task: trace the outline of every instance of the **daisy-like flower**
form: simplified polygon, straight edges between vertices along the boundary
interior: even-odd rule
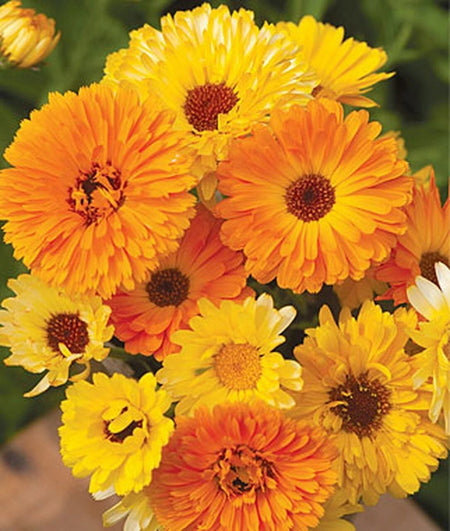
[[[30,68],[44,60],[54,49],[60,38],[60,32],[55,34],[55,23],[53,19],[47,17],[43,14],[38,14],[32,9],[21,8],[21,1],[12,0],[6,3],[0,7],[0,67]]]
[[[344,281],[333,286],[334,291],[338,297],[342,307],[346,306],[352,309],[359,307],[366,299],[372,299],[374,294],[378,295],[385,292],[387,288],[386,284],[374,278],[373,268],[370,268],[366,273],[363,279],[359,280],[354,280],[350,278],[345,279]]]
[[[387,283],[390,287],[379,299],[393,299],[396,305],[407,302],[406,289],[414,283],[416,277],[420,275],[437,284],[437,279],[434,266],[438,261],[450,266],[450,200],[448,200],[442,208],[439,194],[439,190],[435,182],[434,172],[432,172],[429,183],[414,186],[412,203],[406,207],[407,223],[406,233],[400,236],[389,259],[375,269],[375,277],[379,280]]]
[[[378,82],[392,77],[395,73],[374,73],[386,63],[387,55],[383,49],[370,47],[367,43],[357,41],[352,38],[344,39],[344,28],[318,22],[310,15],[303,17],[298,24],[291,22],[281,22],[277,24],[277,29],[288,34],[293,41],[300,46],[300,57],[318,76],[319,83],[312,93],[317,97],[325,97],[339,101],[343,103],[356,106],[369,107],[376,105],[374,101],[362,95],[371,89]]]
[[[6,365],[21,366],[33,373],[48,371],[36,386],[24,396],[30,397],[40,394],[50,387],[63,385],[68,379],[75,381],[87,377],[90,371],[90,360],[103,361],[108,355],[110,350],[103,345],[113,336],[113,327],[107,325],[111,311],[109,307],[104,305],[99,297],[68,296],[61,290],[49,286],[36,277],[24,274],[15,279],[9,279],[8,286],[17,296],[3,300],[2,305],[4,309],[0,311],[0,344],[11,348],[11,355],[3,361]],[[69,375],[70,369],[78,365],[82,370]]]
[[[357,503],[352,504],[348,502],[345,491],[341,490],[336,490],[330,498],[324,503],[324,516],[320,519],[318,527],[313,528],[317,531],[356,531],[355,526],[349,521],[342,517],[352,514],[358,513],[363,511],[363,506]]]
[[[179,353],[169,355],[164,359],[163,366],[157,373],[157,379],[178,403],[176,407],[176,414],[186,414],[199,405],[211,406],[219,402],[232,401],[247,401],[260,398],[274,407],[287,408],[294,406],[293,398],[279,386],[298,391],[302,384],[300,366],[294,360],[285,360],[280,353],[271,351],[286,339],[280,334],[293,321],[296,311],[291,305],[278,310],[274,309],[272,297],[264,293],[257,299],[249,297],[242,304],[231,301],[222,301],[219,308],[205,298],[198,301],[199,315],[192,318],[189,323],[191,330],[179,330],[172,335],[172,341],[182,347]]]
[[[5,158],[13,167],[0,172],[0,213],[7,222],[4,227],[5,241],[13,245],[15,258],[20,259],[47,283],[63,287],[71,293],[96,292],[105,298],[111,296],[120,285],[132,290],[135,281],[142,281],[162,256],[176,250],[178,242],[194,213],[194,196],[187,191],[195,185],[195,179],[188,173],[190,158],[182,155],[184,143],[180,134],[173,130],[173,113],[161,111],[153,101],[142,103],[132,90],[116,89],[94,84],[80,89],[79,93],[51,94],[47,105],[32,113],[29,120],[24,120],[12,144],[5,152]]]
[[[117,372],[111,378],[102,373],[94,373],[92,383],[85,381],[76,382],[65,391],[67,398],[61,404],[62,414],[62,425],[59,430],[63,463],[71,469],[75,477],[90,477],[89,492],[100,494],[113,488],[117,494],[123,495],[133,492],[138,492],[152,480],[152,471],[160,464],[161,450],[168,441],[173,430],[173,421],[163,415],[172,404],[168,395],[164,390],[155,390],[156,382],[154,375],[148,372],[138,381],[128,378]]]
[[[198,313],[197,301],[204,296],[216,304],[225,299],[242,299],[251,294],[251,290],[246,286],[247,275],[244,268],[242,253],[231,250],[222,244],[219,235],[221,221],[217,219],[203,206],[199,206],[197,214],[183,238],[177,251],[161,261],[156,269],[148,273],[148,277],[131,292],[119,291],[108,303],[112,309],[112,321],[115,326],[116,336],[124,342],[126,350],[133,354],[153,355],[159,360],[174,352],[178,352],[181,347],[172,343],[170,339],[172,332],[182,328],[188,328],[189,319]]]
[[[123,531],[163,531],[155,517],[154,513],[150,506],[148,494],[148,487],[145,487],[137,493],[132,492],[125,496],[117,503],[112,507],[103,513],[103,527],[111,527],[125,518]]]
[[[318,520],[323,514],[323,504],[331,494],[336,477],[331,467],[337,452],[323,432],[305,422],[300,422],[285,418],[282,413],[261,402],[251,404],[238,403],[217,405],[212,411],[207,408],[198,409],[193,418],[177,418],[177,427],[168,445],[164,448],[161,463],[148,490],[149,503],[162,526],[173,531],[201,529],[212,531],[287,531],[291,530],[304,531],[317,525]]]
[[[296,406],[292,411],[293,417],[308,419],[314,424],[325,428],[340,452],[335,466],[338,472],[338,488],[345,490],[349,503],[357,503],[361,496],[364,504],[375,505],[380,495],[387,491],[398,497],[417,492],[421,482],[429,481],[430,473],[438,467],[438,459],[447,456],[445,431],[428,420],[425,413],[430,403],[432,393],[428,390],[414,391],[412,379],[414,368],[403,348],[408,340],[403,312],[399,316],[384,312],[371,301],[365,301],[356,320],[347,308],[342,311],[337,326],[327,306],[322,307],[319,316],[320,324],[317,328],[308,330],[305,342],[293,351],[302,366],[304,386],[301,392],[295,394]]]
[[[437,422],[442,411],[444,415],[446,433],[450,435],[450,268],[442,263],[436,263],[435,270],[438,286],[433,282],[421,276],[417,277],[414,285],[408,288],[407,295],[410,303],[426,320],[419,323],[419,330],[409,331],[413,341],[424,349],[413,357],[413,362],[417,370],[414,375],[414,387],[420,387],[431,378],[433,382],[433,398],[430,406],[429,415],[432,422]]]
[[[231,13],[224,4],[215,10],[207,3],[190,11],[178,11],[174,16],[166,15],[161,20],[161,32],[147,25],[132,32],[129,48],[112,54],[107,60],[105,82],[136,87],[144,98],[152,91],[161,96],[165,104],[177,113],[177,126],[185,132],[197,155],[193,168],[198,177],[205,177],[199,190],[207,200],[212,196],[216,183],[214,172],[218,161],[227,157],[229,144],[232,138],[249,134],[253,123],[265,121],[275,104],[283,106],[292,102],[305,103],[316,81],[315,76],[306,71],[298,53],[298,46],[288,37],[277,32],[274,26],[266,23],[261,29],[255,25],[253,12],[243,9]]]
[[[402,208],[410,199],[413,179],[405,174],[409,165],[397,157],[397,143],[392,137],[377,138],[382,126],[377,122],[369,122],[366,110],[352,112],[344,119],[342,105],[330,100],[312,100],[306,108],[294,106],[287,110],[274,110],[269,125],[256,127],[250,137],[236,141],[231,148],[229,159],[218,166],[219,189],[227,198],[216,206],[218,214],[225,219],[221,230],[224,243],[237,250],[242,249],[247,258],[246,268],[260,283],[268,283],[276,277],[279,287],[300,291],[318,292],[324,283],[333,284],[348,277],[359,280],[372,263],[386,259],[396,240],[395,235],[405,232],[406,222]]]

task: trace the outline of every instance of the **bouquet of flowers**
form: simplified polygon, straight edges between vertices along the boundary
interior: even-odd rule
[[[0,343],[12,350],[5,362],[43,376],[25,396],[33,397],[53,387],[67,385],[59,431],[62,459],[76,477],[90,477],[89,490],[97,500],[117,495],[121,499],[103,515],[105,527],[125,518],[126,531],[173,530],[354,530],[346,516],[376,503],[384,492],[400,498],[416,492],[447,455],[450,426],[450,226],[448,202],[442,206],[432,167],[412,175],[401,137],[372,120],[368,109],[376,104],[365,94],[394,73],[377,72],[388,61],[385,51],[344,36],[344,30],[305,16],[298,22],[256,25],[253,11],[206,5],[162,17],[160,30],[148,24],[131,32],[128,46],[108,56],[102,79],[75,92],[51,93],[47,103],[24,120],[3,156],[10,166],[0,172],[0,208],[5,240],[30,271],[8,282],[15,295],[6,299],[0,312]],[[0,8],[4,65],[26,68],[44,59],[57,43],[53,22],[20,7],[14,0]],[[8,40],[21,22],[24,38],[14,44]]]

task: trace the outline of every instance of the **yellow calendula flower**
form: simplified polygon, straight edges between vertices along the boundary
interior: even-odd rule
[[[430,406],[429,415],[432,422],[437,422],[442,412],[444,417],[446,433],[450,435],[450,268],[440,261],[435,266],[437,285],[433,282],[422,276],[417,277],[414,284],[407,289],[407,294],[410,304],[427,320],[419,322],[419,329],[409,331],[414,342],[424,349],[412,358],[416,369],[414,376],[414,385],[419,388],[431,378],[433,382],[433,399]]]
[[[203,177],[199,192],[208,200],[213,194],[216,184],[214,173],[218,161],[226,159],[231,139],[249,134],[254,123],[266,122],[274,105],[285,106],[293,102],[305,104],[317,79],[304,65],[298,53],[298,45],[276,31],[274,26],[266,23],[260,28],[255,24],[253,12],[243,9],[231,12],[223,4],[215,10],[207,3],[190,11],[179,11],[173,16],[167,15],[161,19],[161,32],[148,25],[132,32],[129,47],[107,57],[105,83],[135,86],[143,98],[156,94],[177,114],[177,127],[184,131],[196,153],[193,169],[198,177]]]
[[[177,330],[171,337],[173,342],[181,346],[181,351],[175,354],[171,354],[164,359],[163,366],[157,373],[157,379],[178,403],[176,407],[176,414],[187,414],[199,405],[212,405],[227,401],[247,401],[258,398],[278,408],[288,408],[294,405],[293,399],[282,387],[294,390],[300,390],[302,385],[300,365],[292,360],[285,360],[280,353],[272,350],[286,339],[280,333],[291,323],[295,316],[295,309],[289,305],[277,311],[273,306],[273,300],[269,295],[263,294],[257,299],[249,297],[241,304],[231,301],[222,301],[219,307],[205,299],[199,299],[198,304],[200,314],[189,321],[190,330]]]
[[[287,34],[300,48],[300,58],[318,75],[319,83],[313,91],[313,96],[334,99],[346,104],[364,107],[372,107],[377,103],[362,95],[371,89],[378,82],[392,77],[395,73],[375,73],[387,62],[387,55],[383,49],[370,47],[367,43],[357,41],[352,38],[344,39],[344,28],[318,22],[310,15],[303,17],[298,24],[291,22],[281,22],[277,24],[277,30]]]
[[[404,349],[408,339],[407,324],[410,320],[403,308],[394,315],[384,311],[372,301],[365,301],[357,318],[352,317],[348,309],[343,309],[337,325],[328,307],[322,307],[319,316],[320,324],[317,328],[307,330],[308,338],[293,351],[297,359],[301,363],[304,386],[301,392],[295,393],[296,405],[288,414],[300,419],[309,419],[311,423],[323,427],[338,447],[339,455],[335,465],[338,475],[338,489],[343,489],[350,504],[356,504],[361,499],[367,505],[376,505],[380,495],[388,491],[396,497],[403,497],[418,491],[421,482],[427,482],[438,465],[438,460],[447,456],[445,431],[439,426],[430,422],[426,416],[431,400],[430,389],[413,390],[414,367]]]
[[[21,8],[21,1],[10,1],[0,7],[0,67],[29,68],[43,61],[54,49],[60,38],[60,32],[55,34],[55,23],[53,19],[47,17],[43,14],[38,14],[32,9]]]
[[[324,504],[324,515],[319,521],[319,525],[315,528],[315,531],[356,531],[354,524],[342,517],[352,514],[358,513],[363,511],[363,506],[358,503],[349,503],[346,496],[345,491],[337,489],[333,494]]]
[[[91,476],[89,489],[90,493],[102,493],[113,489],[118,495],[125,495],[131,492],[138,492],[151,481],[152,471],[159,465],[162,447],[167,443],[173,430],[173,421],[163,415],[172,404],[168,395],[164,390],[155,390],[156,382],[154,375],[148,372],[138,381],[126,377],[116,372],[111,378],[102,373],[94,373],[92,383],[85,381],[78,382],[68,388],[66,392],[67,399],[61,403],[63,424],[59,429],[63,462],[72,469],[74,476],[79,477]]]
[[[108,356],[110,350],[103,345],[113,336],[113,326],[108,326],[108,321],[111,311],[109,307],[104,305],[99,297],[68,296],[63,290],[49,286],[35,276],[25,274],[8,282],[8,287],[16,293],[16,297],[9,298],[3,301],[2,305],[4,309],[0,311],[0,345],[10,347],[12,354],[3,361],[8,365],[18,365],[33,373],[48,371],[38,384],[24,396],[34,396],[46,390],[51,386],[60,386],[69,380],[74,381],[88,377],[91,360],[102,361]],[[83,369],[70,375],[70,369],[80,365]]]

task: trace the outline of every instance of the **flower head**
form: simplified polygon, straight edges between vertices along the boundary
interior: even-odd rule
[[[47,17],[43,14],[36,14],[33,9],[26,9],[21,7],[21,1],[11,0],[0,7],[0,66],[6,66],[20,68],[27,68],[32,67],[44,60],[54,49],[60,38],[60,31],[55,35],[55,23],[53,19]]]
[[[132,290],[134,283],[145,279],[148,269],[154,268],[161,257],[175,250],[194,213],[195,197],[187,191],[196,183],[188,171],[190,159],[183,155],[184,144],[180,135],[173,130],[173,114],[160,110],[154,102],[141,103],[134,91],[123,89],[114,90],[96,84],[80,89],[79,93],[51,94],[48,104],[23,121],[14,141],[5,153],[5,159],[15,167],[3,170],[0,175],[0,212],[7,221],[4,227],[6,241],[13,244],[16,258],[20,259],[38,275],[51,284],[64,287],[69,292],[96,292],[105,298],[111,296],[120,285]]]
[[[316,78],[305,68],[298,55],[298,46],[267,22],[261,29],[255,24],[252,12],[244,9],[232,12],[224,5],[214,9],[207,3],[190,11],[178,11],[174,16],[166,15],[161,20],[161,32],[147,25],[132,32],[129,48],[112,54],[107,60],[105,82],[136,87],[145,99],[150,92],[160,95],[166,105],[177,113],[177,126],[185,132],[196,153],[193,169],[198,177],[205,177],[201,189],[207,199],[212,196],[215,186],[214,172],[218,161],[227,158],[230,139],[249,134],[253,123],[265,121],[275,104],[283,106],[293,102],[306,103]]]
[[[110,314],[110,308],[104,305],[99,297],[68,296],[61,290],[49,286],[36,277],[24,274],[8,282],[9,287],[17,296],[5,299],[2,304],[4,310],[0,310],[0,344],[11,348],[12,354],[3,361],[8,365],[20,365],[30,372],[37,373],[48,371],[35,388],[24,396],[34,396],[46,390],[51,386],[59,386],[70,380],[75,381],[86,377],[89,373],[91,360],[101,361],[107,357],[110,350],[103,345],[113,336],[113,327],[107,325]],[[84,366],[84,370],[75,373],[69,376],[70,369],[77,365]]]
[[[188,327],[189,320],[198,313],[197,299],[205,297],[216,304],[225,299],[241,299],[251,294],[251,290],[246,287],[247,274],[244,269],[242,253],[234,251],[223,245],[219,237],[221,222],[202,206],[198,207],[197,214],[183,238],[177,251],[160,261],[157,268],[148,273],[147,279],[130,292],[120,291],[108,302],[112,309],[112,321],[115,326],[116,336],[124,342],[126,350],[133,354],[153,355],[158,359],[162,359],[169,354],[180,350],[179,345],[173,344],[170,338],[174,331]]]
[[[413,361],[416,371],[414,375],[414,385],[419,388],[431,378],[433,383],[433,397],[429,411],[429,415],[432,422],[437,422],[443,410],[446,433],[450,435],[450,268],[442,263],[438,263],[434,265],[438,285],[421,276],[417,277],[414,284],[408,288],[407,293],[409,301],[415,309],[426,321],[419,322],[419,330],[411,330],[410,334],[414,342],[424,349],[413,357]]]
[[[344,28],[334,26],[316,21],[313,17],[308,15],[303,17],[298,24],[291,22],[281,22],[277,24],[277,28],[288,35],[300,48],[300,57],[318,76],[319,83],[312,93],[317,97],[325,97],[336,100],[346,104],[365,107],[371,107],[376,105],[374,101],[362,95],[371,90],[372,86],[381,81],[392,77],[394,73],[374,73],[386,63],[388,57],[382,48],[372,48],[365,43],[357,41],[352,38],[344,39]]]
[[[159,465],[162,447],[167,443],[173,430],[173,421],[163,415],[171,405],[170,399],[164,390],[155,391],[156,381],[152,373],[147,373],[138,381],[116,373],[111,378],[102,373],[94,373],[92,384],[85,381],[78,382],[68,388],[66,392],[67,398],[61,404],[63,425],[59,428],[61,443],[61,452],[64,464],[72,468],[74,476],[81,477],[91,476],[89,489],[90,493],[101,493],[112,488],[120,495],[137,492],[150,483],[153,470]]]
[[[339,475],[338,486],[345,490],[349,503],[357,503],[361,495],[364,503],[371,505],[377,503],[379,496],[387,491],[399,497],[416,492],[422,482],[429,480],[431,472],[438,467],[438,458],[446,458],[447,452],[443,428],[429,422],[424,413],[429,408],[431,393],[426,389],[414,392],[412,379],[414,368],[404,350],[408,337],[404,323],[409,320],[402,310],[393,315],[383,311],[371,301],[365,301],[356,320],[347,309],[342,311],[337,326],[328,307],[322,307],[319,317],[321,325],[307,331],[309,337],[293,351],[303,368],[304,386],[301,392],[295,394],[296,406],[292,411],[293,417],[309,419],[315,424],[325,428],[338,447],[339,455],[336,466]]]
[[[387,283],[390,287],[379,299],[393,299],[396,305],[407,302],[406,289],[414,283],[416,277],[420,275],[437,284],[437,279],[434,266],[438,261],[450,266],[450,198],[442,208],[438,188],[435,181],[434,172],[432,172],[429,182],[421,185],[415,185],[413,192],[413,201],[406,207],[407,227],[405,234],[400,235],[389,259],[375,269],[375,277],[379,280]]]
[[[321,99],[310,102],[306,108],[295,106],[286,111],[274,110],[269,126],[258,126],[250,137],[236,141],[232,146],[228,160],[221,163],[218,168],[219,190],[227,197],[216,206],[218,214],[225,219],[221,230],[224,243],[237,250],[242,249],[247,258],[246,268],[259,282],[266,283],[276,278],[279,286],[297,291],[319,291],[323,283],[332,284],[349,277],[359,281],[371,264],[387,257],[396,240],[395,235],[403,233],[406,227],[402,207],[409,202],[413,180],[406,175],[407,163],[397,158],[397,144],[393,138],[377,138],[381,128],[378,122],[368,122],[368,111],[354,111],[344,119],[342,105],[330,100]]]
[[[285,418],[281,411],[275,410],[263,403],[235,403],[218,405],[212,411],[203,407],[196,411],[193,418],[178,418],[175,433],[163,451],[161,463],[148,490],[149,502],[159,522],[170,530],[207,529],[211,531],[238,531],[242,530],[263,531],[293,530],[304,531],[316,525],[323,512],[323,504],[330,495],[336,478],[330,466],[336,454],[335,449],[322,431],[305,423]]]
[[[263,294],[256,300],[250,297],[241,304],[231,301],[222,301],[219,308],[205,298],[198,301],[199,315],[192,318],[189,323],[191,330],[179,330],[172,335],[172,341],[181,346],[181,351],[164,358],[163,367],[157,374],[157,379],[178,403],[176,407],[176,414],[186,414],[199,405],[212,405],[216,403],[228,401],[247,401],[257,398],[263,400],[276,407],[286,408],[294,405],[293,399],[279,386],[297,390],[301,388],[300,366],[292,360],[285,360],[282,355],[271,351],[285,340],[280,333],[294,320],[295,310],[289,305],[277,311],[273,306],[273,300],[269,295]]]

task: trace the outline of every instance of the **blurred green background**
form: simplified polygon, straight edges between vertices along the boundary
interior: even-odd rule
[[[246,7],[255,11],[257,22],[285,20],[297,21],[305,14],[311,14],[320,20],[345,27],[345,34],[367,42],[372,46],[382,46],[388,53],[389,61],[384,70],[397,72],[393,78],[380,84],[370,94],[381,106],[371,111],[372,118],[381,121],[385,130],[400,130],[405,140],[411,169],[415,171],[428,164],[433,164],[443,199],[447,195],[449,118],[448,111],[449,65],[448,58],[448,4],[444,0],[253,0],[248,2],[210,2],[215,6],[226,3],[232,8]],[[29,115],[30,111],[46,102],[49,91],[77,90],[80,86],[101,80],[106,55],[127,45],[129,31],[147,22],[157,27],[163,14],[197,6],[202,2],[155,0],[23,0],[23,7],[31,7],[53,18],[62,34],[59,44],[43,66],[37,70],[0,71],[0,152],[11,142],[21,120]],[[27,374],[22,368],[7,368],[0,364],[0,443],[4,442],[23,426],[58,403],[62,397],[62,391],[54,388],[38,398],[24,399],[21,395],[36,384],[38,376]],[[446,463],[421,490],[416,498],[444,528],[448,526],[448,469]],[[8,279],[25,270],[23,266],[13,260],[10,246],[0,245],[0,300],[10,294],[6,285]],[[8,353],[3,349],[0,353],[2,360]],[[7,164],[1,158],[0,167]]]

